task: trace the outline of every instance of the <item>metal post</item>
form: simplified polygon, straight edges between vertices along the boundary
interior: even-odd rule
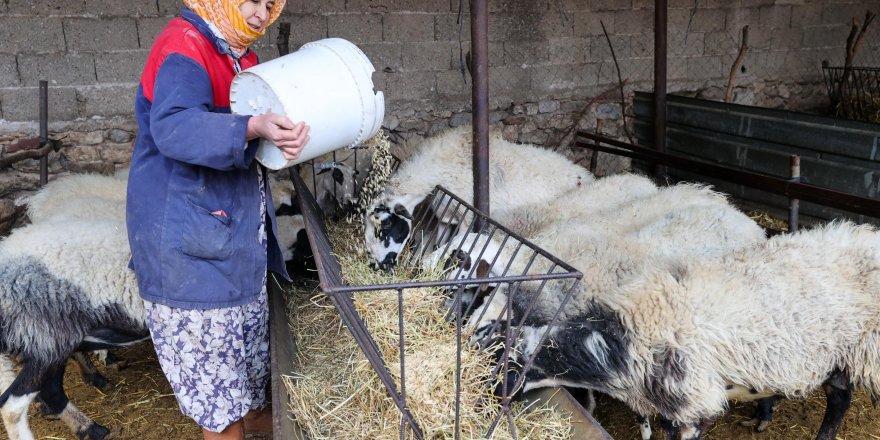
[[[488,0],[471,0],[471,7],[472,98],[473,140],[474,207],[488,216],[490,212],[489,177],[488,93]],[[477,228],[482,229],[483,224],[478,224]]]
[[[40,148],[44,147],[49,143],[48,134],[48,80],[39,80],[39,126]],[[48,152],[40,158],[40,186],[48,184]]]
[[[789,207],[790,205],[789,218],[789,232],[792,233],[797,231],[799,226],[798,224],[799,212],[799,199],[795,198],[790,198]],[[799,155],[790,155],[791,177],[791,181],[796,182],[801,182],[800,159]]]
[[[654,75],[654,110],[655,114],[654,121],[654,144],[657,151],[662,153],[666,152],[666,125],[667,121],[666,104],[667,82],[667,0],[655,0]],[[655,175],[658,179],[666,179],[666,167],[656,164],[654,169]]]

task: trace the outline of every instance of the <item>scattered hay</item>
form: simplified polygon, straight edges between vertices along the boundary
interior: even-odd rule
[[[776,218],[765,212],[756,210],[752,210],[745,213],[748,217],[754,220],[760,226],[766,229],[776,231],[787,232],[789,228],[787,220]]]
[[[400,439],[400,413],[326,296],[316,289],[310,291],[300,289],[290,296],[290,322],[297,345],[296,373],[283,379],[291,396],[291,410],[295,419],[312,439],[364,438],[377,439]],[[443,306],[445,295],[436,288],[403,290],[406,386],[406,402],[427,438],[452,438],[454,434],[455,405],[456,337],[454,324],[445,320]],[[493,363],[489,354],[464,346],[461,355],[461,438],[481,438],[501,407],[490,391],[494,381],[490,376]],[[400,386],[398,294],[394,289],[354,294],[354,303],[374,339],[395,382]],[[371,270],[356,251],[362,241],[357,225],[328,225],[330,236],[338,239],[335,248],[347,282],[351,285],[373,285],[393,282],[438,279],[437,274],[415,273],[402,268],[390,276]],[[566,439],[572,436],[570,416],[547,407],[527,408],[521,404],[512,406],[519,438]],[[513,438],[506,423],[503,419],[496,430],[496,438]]]

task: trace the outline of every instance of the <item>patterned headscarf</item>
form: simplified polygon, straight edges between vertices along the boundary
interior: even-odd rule
[[[278,18],[287,0],[275,0],[274,6],[269,12],[268,21],[262,32],[254,31],[247,23],[239,9],[242,4],[249,0],[184,0],[184,4],[205,20],[217,27],[232,48],[241,53],[257,39],[265,34],[265,30]]]

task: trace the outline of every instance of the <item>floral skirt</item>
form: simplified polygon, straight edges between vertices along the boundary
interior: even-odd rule
[[[243,306],[203,310],[188,310],[170,307],[145,301],[147,319],[160,365],[172,388],[183,414],[195,420],[200,426],[214,432],[220,432],[243,417],[250,410],[266,406],[266,389],[269,377],[268,302],[265,286],[256,300]]]

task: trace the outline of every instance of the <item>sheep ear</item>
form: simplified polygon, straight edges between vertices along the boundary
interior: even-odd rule
[[[446,261],[444,269],[449,269],[455,267],[468,271],[470,270],[471,264],[471,260],[468,254],[461,250],[455,250]]]
[[[485,278],[490,272],[490,267],[489,263],[485,260],[481,259],[478,264],[476,272],[477,276],[481,278]]]
[[[334,181],[339,184],[343,184],[344,182],[344,175],[342,171],[337,168],[334,167],[332,171],[332,176]]]
[[[412,216],[407,208],[404,205],[397,203],[394,208],[394,213],[409,220],[413,220]]]

